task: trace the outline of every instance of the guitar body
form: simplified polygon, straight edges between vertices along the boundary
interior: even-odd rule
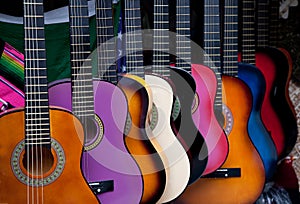
[[[50,170],[39,177],[36,175],[29,174],[30,180],[47,182],[50,181],[50,183],[33,187],[29,184],[25,184],[18,179],[15,174],[22,178],[23,176],[27,179],[28,172],[25,168],[22,161],[24,150],[24,137],[25,133],[24,128],[25,114],[23,109],[9,112],[1,115],[0,124],[1,137],[0,148],[1,173],[0,174],[0,203],[50,203],[98,203],[97,197],[92,192],[82,174],[80,167],[80,161],[82,154],[82,144],[84,135],[82,125],[78,119],[68,112],[56,109],[50,109],[50,121],[52,144],[52,153],[54,157],[54,162]],[[12,163],[12,155],[16,155],[15,162]],[[59,176],[55,178],[57,172]],[[16,168],[12,168],[13,164]],[[53,180],[50,176],[54,176]],[[62,170],[60,165],[63,165]]]
[[[213,172],[223,164],[227,156],[228,152],[228,144],[227,137],[224,132],[217,119],[215,114],[214,105],[217,89],[217,82],[215,73],[209,68],[203,65],[193,64],[192,67],[192,75],[195,80],[196,84],[196,101],[198,101],[192,110],[193,110],[193,119],[197,127],[201,133],[204,137],[208,150],[208,160],[207,165],[203,174],[207,174]],[[221,112],[222,114],[222,110],[215,110]]]
[[[261,72],[263,74],[266,81],[266,91],[262,106],[261,114],[263,122],[266,128],[270,134],[273,140],[277,150],[277,153],[279,157],[283,154],[285,143],[285,137],[283,127],[280,120],[278,115],[275,110],[271,102],[271,100],[275,85],[276,71],[276,66],[273,61],[266,53],[257,50],[256,55],[256,63],[257,67]]]
[[[190,166],[189,159],[184,149],[179,142],[174,134],[170,125],[171,114],[173,102],[173,92],[172,88],[167,81],[163,78],[157,75],[146,74],[145,79],[151,90],[153,99],[154,109],[155,110],[152,114],[153,127],[151,127],[157,141],[162,148],[163,153],[164,151],[165,158],[163,158],[163,162],[165,167],[166,175],[166,184],[163,195],[159,200],[158,203],[165,203],[170,201],[176,198],[183,192],[187,185],[189,180],[190,172]]]
[[[249,136],[247,127],[252,105],[252,99],[250,90],[242,81],[234,77],[222,76],[223,88],[223,100],[225,119],[225,129],[230,129],[228,136],[228,140],[230,149],[225,163],[220,168],[240,168],[241,172],[241,177],[215,178],[201,178],[196,182],[188,187],[184,193],[174,202],[177,204],[188,204],[201,203],[214,204],[249,203],[254,203],[259,196],[263,189],[265,180],[264,167],[259,155]]]
[[[4,77],[0,76],[0,113],[1,113],[11,108],[18,107],[24,107],[24,102],[25,98],[24,93],[15,86],[12,84],[7,80]]]
[[[98,121],[96,134],[91,137],[95,139],[86,144],[86,148],[91,148],[87,151],[84,151],[81,162],[83,174],[89,183],[113,180],[113,190],[106,192],[100,192],[97,196],[102,203],[139,203],[143,192],[143,183],[140,171],[134,160],[129,153],[124,143],[123,131],[125,126],[127,113],[127,101],[122,91],[111,83],[105,81],[93,80],[94,96],[94,105],[96,121],[96,125]],[[51,105],[63,107],[71,111],[72,109],[72,86],[69,80],[56,81],[49,86],[49,100]],[[94,131],[89,131],[86,133],[91,134],[95,133]]]
[[[266,86],[264,78],[260,71],[256,67],[252,65],[243,63],[239,63],[238,72],[238,77],[245,82],[248,86],[250,88],[253,100],[252,108],[249,119],[248,125],[248,129],[249,135],[253,143],[260,155],[262,159],[264,166],[266,174],[266,178],[267,180],[271,179],[276,169],[277,161],[278,158],[276,148],[273,141],[271,137],[267,131],[262,121],[261,114],[261,109],[265,93]]]
[[[150,115],[152,108],[152,97],[150,94],[149,89],[142,78],[133,75],[127,74],[120,79],[117,85],[122,89],[126,96],[128,103],[128,121],[131,123],[127,125],[125,136],[125,144],[128,150],[136,161],[142,173],[144,188],[141,203],[156,203],[160,198],[164,192],[166,180],[166,174],[161,156],[162,150],[154,137],[150,128]]]
[[[282,48],[276,48],[280,51],[285,55],[288,62],[289,68],[287,79],[286,88],[285,87],[286,93],[286,99],[292,112],[293,112],[294,117],[296,118],[296,112],[293,104],[290,98],[289,93],[290,80],[291,80],[293,68],[293,62],[292,58],[290,54],[286,49]]]
[[[195,125],[193,121],[192,114],[192,109],[193,101],[195,97],[196,85],[192,75],[185,71],[185,70],[174,67],[171,67],[170,77],[175,87],[177,97],[180,105],[176,105],[176,101],[173,110],[173,121],[171,121],[174,133],[178,136],[180,136],[179,139],[186,151],[190,158],[191,170],[189,184],[195,182],[203,173],[206,167],[208,159],[208,150],[204,138],[199,131]]]
[[[278,115],[279,120],[282,127],[285,138],[285,147],[282,155],[279,155],[282,157],[287,156],[294,146],[296,142],[298,132],[296,119],[294,113],[291,108],[289,102],[287,98],[288,91],[287,90],[290,75],[288,59],[286,57],[282,52],[277,49],[268,47],[260,50],[260,51],[256,57],[256,62],[257,66],[260,70],[264,69],[263,67],[265,58],[259,58],[260,53],[262,53],[273,61],[275,69],[275,77],[274,84],[272,88],[270,97],[271,103],[275,110]]]

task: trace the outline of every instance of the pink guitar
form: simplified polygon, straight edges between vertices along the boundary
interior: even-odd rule
[[[90,51],[89,33],[87,13],[87,4],[86,0],[81,0],[79,5],[78,0],[71,0],[70,15],[71,36],[71,56],[72,76],[71,81],[58,81],[50,85],[49,94],[50,104],[66,108],[78,116],[85,128],[85,150],[83,154],[81,165],[84,176],[99,199],[103,204],[118,203],[139,203],[141,199],[143,191],[143,182],[139,168],[129,153],[124,143],[124,137],[123,133],[127,115],[127,102],[125,96],[121,90],[112,83],[106,81],[92,80],[92,71],[91,60],[89,57]],[[106,20],[97,21],[97,38],[99,45],[109,39],[108,32],[113,36],[112,21],[111,1],[99,0],[97,3],[97,15],[106,16]],[[114,48],[113,44],[109,44],[105,51],[106,55],[103,56],[102,50],[98,50],[98,59],[99,75],[103,79],[109,79],[109,81],[116,81],[116,71],[115,66],[107,67],[107,62],[112,55],[107,55],[109,53],[114,53]],[[74,15],[80,13],[75,19]]]
[[[204,48],[208,55],[204,63],[205,65],[209,65],[211,68],[207,66],[197,64],[193,64],[190,71],[191,71],[192,75],[196,82],[196,93],[192,110],[192,114],[194,122],[205,139],[208,150],[208,161],[203,175],[211,173],[220,167],[224,162],[228,153],[228,144],[227,137],[225,134],[221,125],[223,119],[222,112],[222,95],[220,70],[220,53],[219,49],[214,49],[220,47],[220,36],[215,34],[211,36],[210,32],[219,31],[219,18],[213,17],[205,17],[204,37],[205,41]],[[177,28],[182,32],[182,27],[188,26],[187,23],[190,17],[188,16],[177,18]],[[208,9],[209,4],[213,4],[205,1],[206,6],[204,11],[207,15],[213,15],[213,11],[218,13],[218,4],[213,5],[215,9]],[[184,36],[187,38],[179,38],[181,44],[185,46],[182,50],[186,52],[189,42],[186,42],[190,34],[186,30]],[[184,7],[177,7],[177,11],[180,11],[180,8],[184,9]],[[182,1],[183,5],[187,5],[188,2]],[[212,61],[207,60],[210,55]],[[187,59],[185,55],[183,59]]]

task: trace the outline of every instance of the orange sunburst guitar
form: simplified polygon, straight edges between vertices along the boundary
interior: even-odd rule
[[[24,0],[24,18],[25,40],[25,109],[15,109],[0,116],[0,133],[1,137],[0,146],[0,161],[1,165],[0,174],[0,203],[92,203],[90,204],[98,203],[98,199],[92,192],[82,174],[80,167],[80,163],[84,138],[83,128],[79,120],[70,113],[64,110],[54,109],[49,109],[48,102],[47,72],[46,67],[46,58],[44,33],[43,0]]]
[[[264,167],[261,159],[248,134],[248,118],[249,120],[252,104],[252,96],[249,88],[243,81],[236,77],[238,73],[237,54],[237,43],[234,48],[233,42],[228,41],[229,36],[233,36],[232,31],[236,29],[237,33],[237,24],[225,24],[224,39],[224,61],[224,65],[223,70],[225,75],[222,76],[223,111],[225,119],[225,130],[228,137],[229,147],[229,152],[224,164],[215,172],[205,178],[201,178],[196,182],[188,187],[184,193],[176,200],[175,204],[199,204],[197,203],[214,204],[254,203],[259,196],[263,189],[265,180],[265,176]],[[237,5],[237,0],[225,1],[225,8],[231,9],[235,8],[236,16],[234,16],[232,11],[227,17],[227,9],[225,11],[225,18],[230,18],[237,19],[237,8],[230,4]],[[213,7],[215,1],[211,0]]]

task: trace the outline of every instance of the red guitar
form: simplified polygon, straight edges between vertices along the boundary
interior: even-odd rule
[[[289,63],[284,53],[275,48],[269,47],[269,8],[270,8],[267,0],[259,1],[257,5],[257,30],[257,45],[261,46],[257,50],[255,57],[257,66],[264,76],[266,80],[266,92],[262,108],[262,119],[272,138],[276,146],[277,152],[279,157],[284,157],[290,152],[295,144],[297,136],[297,126],[294,114],[290,106],[290,101],[288,98],[288,93],[287,89],[291,72],[289,68]]]

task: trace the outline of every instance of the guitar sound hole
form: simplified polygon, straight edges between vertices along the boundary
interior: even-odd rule
[[[25,152],[22,163],[26,170],[31,174],[35,176],[39,176],[44,174],[48,172],[52,167],[54,164],[54,158],[50,149],[46,147],[29,147],[28,151]]]
[[[85,136],[85,143],[86,145],[90,143],[95,140],[98,135],[98,127],[95,120],[91,118],[88,118],[84,120]]]

